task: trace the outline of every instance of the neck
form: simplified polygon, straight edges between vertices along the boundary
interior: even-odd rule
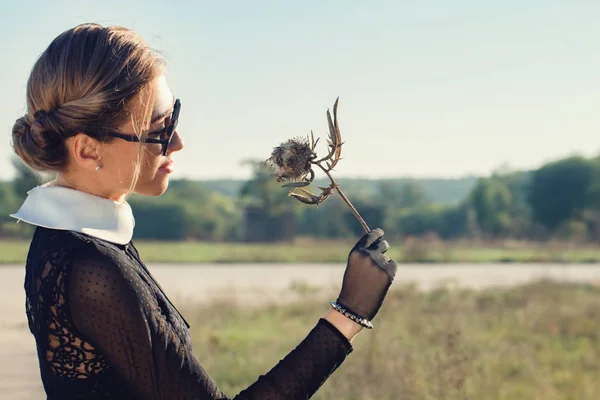
[[[114,189],[110,190],[106,188],[99,182],[95,180],[85,179],[80,179],[61,173],[56,175],[55,184],[59,186],[77,190],[118,202],[124,202],[126,199],[127,193],[123,191],[115,190]]]

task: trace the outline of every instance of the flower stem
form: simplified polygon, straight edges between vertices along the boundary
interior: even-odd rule
[[[319,163],[315,163],[323,170],[330,180],[333,186],[343,200],[348,206],[355,216],[367,234],[372,232],[364,220],[350,201],[346,196],[341,190],[336,182],[328,170]]]

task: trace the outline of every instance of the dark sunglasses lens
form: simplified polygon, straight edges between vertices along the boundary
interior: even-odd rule
[[[171,125],[168,130],[168,136],[167,140],[163,145],[163,155],[166,155],[167,151],[172,139],[174,133],[177,127],[180,108],[180,102],[178,98],[175,103],[173,113],[171,117]]]
[[[167,155],[166,154],[171,142],[174,130],[169,129],[168,135],[169,134],[168,138],[163,142],[163,155]]]
[[[175,103],[173,113],[171,119],[172,117],[173,130],[175,129],[178,123],[178,121],[181,105],[181,104],[178,98]]]

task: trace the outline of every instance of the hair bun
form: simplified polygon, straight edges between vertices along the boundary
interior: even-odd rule
[[[60,116],[56,114],[59,111],[49,110],[51,111],[39,110],[34,113],[32,129],[41,132],[39,133],[45,132],[52,131],[57,133],[62,131],[62,127],[60,121]]]
[[[16,120],[15,124],[14,124],[12,132],[13,140],[16,139],[20,139],[26,135],[28,135],[30,131],[31,127],[28,116],[24,116]]]
[[[44,110],[38,110],[34,115],[34,119],[35,121],[39,121],[44,119],[47,117],[48,113]]]
[[[16,120],[12,130],[12,144],[15,152],[21,159],[25,163],[34,170],[43,171],[51,171],[63,167],[65,149],[60,134],[53,130],[48,130],[47,122],[53,125],[48,119],[48,113],[41,114],[35,113],[42,118],[37,119],[32,122],[31,117],[27,115]]]

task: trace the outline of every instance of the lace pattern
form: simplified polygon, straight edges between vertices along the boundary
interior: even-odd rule
[[[44,353],[49,368],[54,375],[72,378],[84,378],[92,374],[96,374],[106,369],[106,363],[91,344],[77,336],[70,325],[67,311],[64,279],[69,267],[69,260],[65,259],[66,254],[65,249],[55,252],[51,252],[46,249],[36,252],[33,247],[29,255],[36,254],[42,257],[38,263],[44,266],[41,270],[27,269],[25,282],[26,298],[26,311],[28,319],[29,327],[33,334],[41,339],[39,345]],[[50,234],[49,241],[56,240],[56,233]],[[38,320],[45,316],[45,320],[43,324]]]

